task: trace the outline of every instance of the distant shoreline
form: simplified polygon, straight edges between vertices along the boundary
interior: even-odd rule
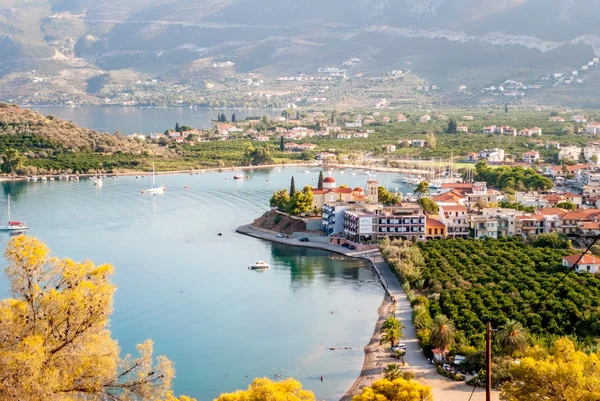
[[[190,174],[210,172],[219,172],[256,170],[274,168],[299,167],[319,167],[318,163],[304,164],[295,163],[293,164],[282,164],[274,164],[255,166],[220,167],[214,167],[202,169],[194,169],[167,171],[155,171],[155,175],[165,175]],[[152,171],[138,170],[134,170],[120,173],[88,173],[78,174],[74,173],[70,174],[44,174],[36,175],[36,177],[57,178],[64,176],[86,178],[97,176],[102,176],[111,177],[147,175],[152,174]],[[16,177],[0,176],[0,182],[23,181],[27,181],[27,176],[14,176]]]

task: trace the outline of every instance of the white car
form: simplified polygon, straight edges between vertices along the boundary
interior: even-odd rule
[[[283,235],[285,234],[280,233],[276,234],[276,237],[278,238],[282,238],[285,236]]]

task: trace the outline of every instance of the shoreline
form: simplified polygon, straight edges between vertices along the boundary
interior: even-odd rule
[[[405,325],[402,342],[406,344],[407,351],[403,359],[405,363],[400,369],[414,373],[416,381],[431,388],[434,401],[463,401],[469,399],[473,401],[485,401],[485,389],[481,388],[474,389],[463,382],[456,382],[441,376],[433,365],[429,364],[419,344],[412,318],[412,307],[405,294],[398,279],[384,260],[378,249],[366,251],[353,251],[345,252],[341,246],[311,242],[300,242],[294,239],[282,238],[277,238],[275,232],[254,228],[250,223],[237,228],[235,232],[266,241],[301,247],[321,249],[354,258],[360,258],[368,261],[376,272],[385,291],[384,299],[378,310],[378,318],[370,341],[364,348],[364,362],[359,375],[345,394],[341,397],[340,401],[351,401],[353,396],[361,393],[364,386],[369,386],[372,382],[383,378],[382,369],[391,363],[401,363],[398,359],[392,357],[386,348],[379,346],[379,329],[384,319],[389,315],[393,315]],[[499,401],[499,391],[492,391],[492,401]],[[392,298],[396,300],[395,304],[391,303]]]
[[[202,169],[172,170],[174,171],[155,171],[154,175],[171,175],[196,173],[213,172],[241,171],[267,169],[274,168],[299,167],[318,167],[319,163],[297,163],[289,164],[281,163],[279,164],[274,164],[255,166],[220,167],[213,167]],[[82,178],[88,178],[96,176],[101,176],[112,177],[146,175],[152,174],[152,171],[136,170],[126,171],[128,172],[116,173],[108,173],[56,174],[41,174],[36,176],[38,177],[57,178],[67,176],[72,177],[76,176]],[[27,181],[27,176],[16,176],[12,177],[4,176],[0,176],[0,182],[10,182]]]

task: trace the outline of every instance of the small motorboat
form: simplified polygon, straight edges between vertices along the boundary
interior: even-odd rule
[[[234,180],[243,180],[244,178],[245,177],[241,174],[237,174],[233,176]]]
[[[270,268],[270,265],[263,261],[257,261],[257,262],[249,266],[248,265],[248,269],[255,270],[264,270]]]
[[[310,174],[310,171],[309,170],[305,170],[304,173],[306,174]]]

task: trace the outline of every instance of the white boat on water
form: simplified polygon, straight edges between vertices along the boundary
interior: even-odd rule
[[[263,261],[257,261],[257,262],[248,266],[248,269],[255,270],[264,270],[270,268],[270,265]]]
[[[304,173],[308,174],[311,172],[309,170],[305,170]]]
[[[159,186],[156,185],[155,180],[155,169],[154,164],[153,162],[152,177],[152,186],[143,190],[142,191],[143,194],[160,194],[165,193],[166,189],[163,185]]]
[[[243,180],[244,176],[241,174],[237,174],[233,176],[234,180]]]
[[[11,221],[11,217],[10,200],[11,198],[9,194],[8,197],[8,203],[7,201],[8,213],[7,215],[8,219],[8,224],[6,225],[0,225],[0,231],[20,231],[30,229],[24,223],[16,221]]]

